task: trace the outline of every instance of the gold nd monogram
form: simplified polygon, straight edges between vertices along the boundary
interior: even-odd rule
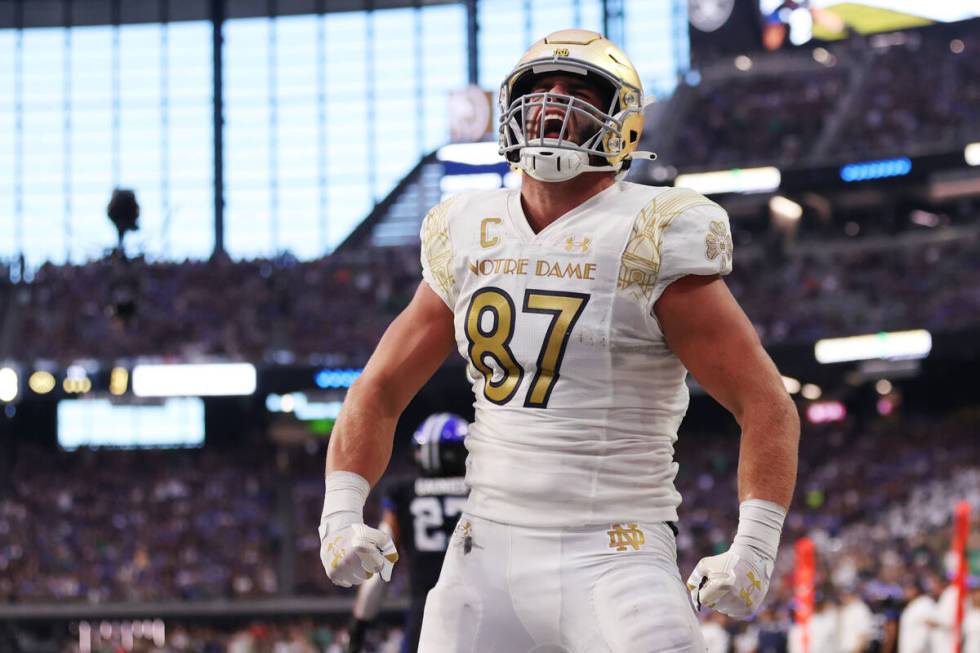
[[[484,218],[481,222],[481,230],[480,241],[481,247],[486,248],[492,247],[499,243],[499,237],[490,235],[488,225],[501,223],[501,219],[497,217],[490,217],[488,218]]]
[[[609,548],[614,548],[618,551],[626,551],[627,547],[632,547],[635,552],[645,543],[645,536],[642,530],[638,528],[636,523],[629,523],[625,529],[622,524],[617,523],[612,525],[611,530],[607,531],[610,539],[608,544]]]

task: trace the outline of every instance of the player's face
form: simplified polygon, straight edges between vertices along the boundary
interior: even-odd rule
[[[579,113],[571,112],[564,134],[560,133],[567,109],[562,106],[550,106],[544,107],[540,104],[532,104],[528,112],[526,129],[529,140],[542,137],[556,139],[560,137],[580,145],[596,132],[600,123],[593,121]],[[561,73],[557,73],[539,77],[531,87],[530,93],[549,93],[570,96],[583,101],[599,111],[604,111],[602,94],[592,85],[579,76]],[[541,115],[544,111],[543,134],[541,128]],[[561,102],[560,98],[554,100]]]

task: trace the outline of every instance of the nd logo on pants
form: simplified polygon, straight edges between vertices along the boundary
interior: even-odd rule
[[[571,529],[526,528],[492,522],[464,514],[451,540],[438,583],[428,595],[419,648],[420,653],[616,653],[705,652],[705,647],[689,596],[677,570],[675,540],[670,528],[664,523],[644,524],[627,523]]]

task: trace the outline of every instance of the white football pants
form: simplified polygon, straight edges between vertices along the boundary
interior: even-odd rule
[[[437,585],[428,593],[419,648],[419,653],[704,653],[705,647],[695,612],[677,569],[675,538],[667,524],[624,524],[571,529],[526,528],[488,521],[463,514],[451,540]]]

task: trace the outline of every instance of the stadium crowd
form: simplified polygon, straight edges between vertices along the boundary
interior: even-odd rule
[[[245,448],[228,453],[210,450],[138,451],[87,450],[60,452],[21,447],[17,452],[10,477],[0,480],[0,602],[84,601],[97,604],[109,601],[195,600],[225,598],[250,598],[278,592],[276,557],[280,537],[274,517],[272,469],[262,463],[261,452]]]
[[[834,138],[835,154],[863,158],[869,151],[883,156],[925,153],[948,150],[977,138],[980,133],[980,59],[976,56],[980,43],[976,35],[964,35],[961,39],[933,38],[917,32],[910,32],[899,45],[873,50],[867,78],[861,87],[838,138]]]
[[[670,146],[672,163],[682,169],[735,165],[740,166],[774,163],[794,164],[805,158],[812,150],[847,83],[847,76],[843,70],[820,68],[808,74],[795,76],[777,75],[743,79],[737,76],[687,89],[694,96],[687,114],[692,117],[683,122],[674,142]]]
[[[676,132],[657,134],[658,148],[668,153],[671,164],[683,170],[704,168],[778,164],[782,166],[840,160],[927,154],[952,151],[980,137],[980,41],[975,30],[965,28],[958,32],[912,32],[884,38],[853,39],[845,46],[821,49],[823,64],[803,61],[809,53],[774,53],[758,63],[783,64],[784,69],[730,71],[681,88],[678,98],[688,97],[683,120]]]
[[[15,322],[16,358],[24,361],[53,360],[66,365],[75,360],[93,358],[109,361],[148,355],[190,359],[213,356],[259,362],[355,365],[364,363],[388,323],[409,300],[420,278],[417,251],[411,248],[395,248],[301,262],[285,256],[274,260],[231,262],[226,259],[178,264],[134,261],[128,266],[141,292],[134,314],[126,323],[105,313],[111,308],[118,266],[111,257],[82,266],[42,266],[32,281],[13,287],[18,317]],[[953,330],[980,324],[980,260],[974,255],[980,245],[976,230],[961,239],[946,239],[922,247],[902,246],[901,237],[883,240],[880,246],[856,249],[827,247],[814,254],[792,255],[779,260],[764,255],[739,256],[728,283],[767,344],[812,342],[816,338],[906,328],[927,328],[934,331]]]

